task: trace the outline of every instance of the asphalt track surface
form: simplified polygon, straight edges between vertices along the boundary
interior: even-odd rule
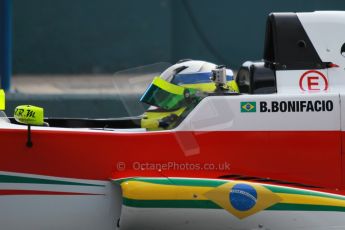
[[[51,95],[58,94],[86,94],[90,95],[101,94],[109,95],[124,94],[142,94],[153,78],[155,76],[149,75],[142,75],[138,76],[128,75],[112,75],[40,75],[36,76],[32,75],[22,75],[13,77],[12,82],[11,93]]]

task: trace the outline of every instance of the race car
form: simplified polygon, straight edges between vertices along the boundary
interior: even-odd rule
[[[295,229],[312,230],[345,229],[345,179],[344,162],[345,98],[345,12],[327,11],[307,13],[273,13],[268,16],[263,60],[258,62],[245,62],[234,77],[233,72],[225,67],[202,61],[184,60],[172,66],[153,80],[140,100],[152,106],[142,116],[125,118],[103,119],[82,119],[44,118],[44,109],[33,106],[18,106],[13,118],[0,114],[0,221],[2,230],[71,229],[230,229],[243,230],[266,229],[288,230]],[[0,102],[0,109],[4,110],[4,102]]]

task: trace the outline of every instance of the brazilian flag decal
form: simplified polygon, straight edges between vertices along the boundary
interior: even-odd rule
[[[256,112],[256,102],[241,102],[240,106],[241,108],[241,112]]]
[[[281,199],[279,196],[263,186],[256,184],[247,183],[229,182],[215,188],[211,190],[203,195],[238,218],[242,219],[252,215],[268,208],[272,206],[281,201]]]

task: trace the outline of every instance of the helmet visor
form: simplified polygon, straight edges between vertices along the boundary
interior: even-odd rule
[[[147,89],[141,98],[140,101],[154,106],[168,110],[173,110],[178,108],[182,106],[184,99],[184,92],[185,88],[184,87],[175,85],[170,83],[159,77],[155,77],[153,81]]]

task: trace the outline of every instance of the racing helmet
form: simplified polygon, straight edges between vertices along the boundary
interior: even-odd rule
[[[188,60],[183,60],[165,70],[159,77],[156,77],[140,99],[140,101],[166,110],[175,110],[183,106],[182,102],[186,96],[197,91],[197,90],[205,92],[213,92],[216,90],[216,86],[211,79],[212,74],[212,70],[216,69],[217,65],[206,61]],[[233,78],[233,73],[231,69],[226,69],[227,83],[230,91],[234,92],[238,92],[238,88]]]
[[[217,88],[211,79],[212,74],[212,70],[217,68],[216,64],[204,61],[190,60],[185,61],[183,60],[170,67],[161,74],[161,78],[176,85],[180,85],[189,88],[193,88],[208,92],[212,92]],[[230,82],[233,80],[233,73],[231,69],[226,69],[227,81]],[[233,89],[231,88],[235,88],[230,86],[231,90],[237,92],[238,88]]]

